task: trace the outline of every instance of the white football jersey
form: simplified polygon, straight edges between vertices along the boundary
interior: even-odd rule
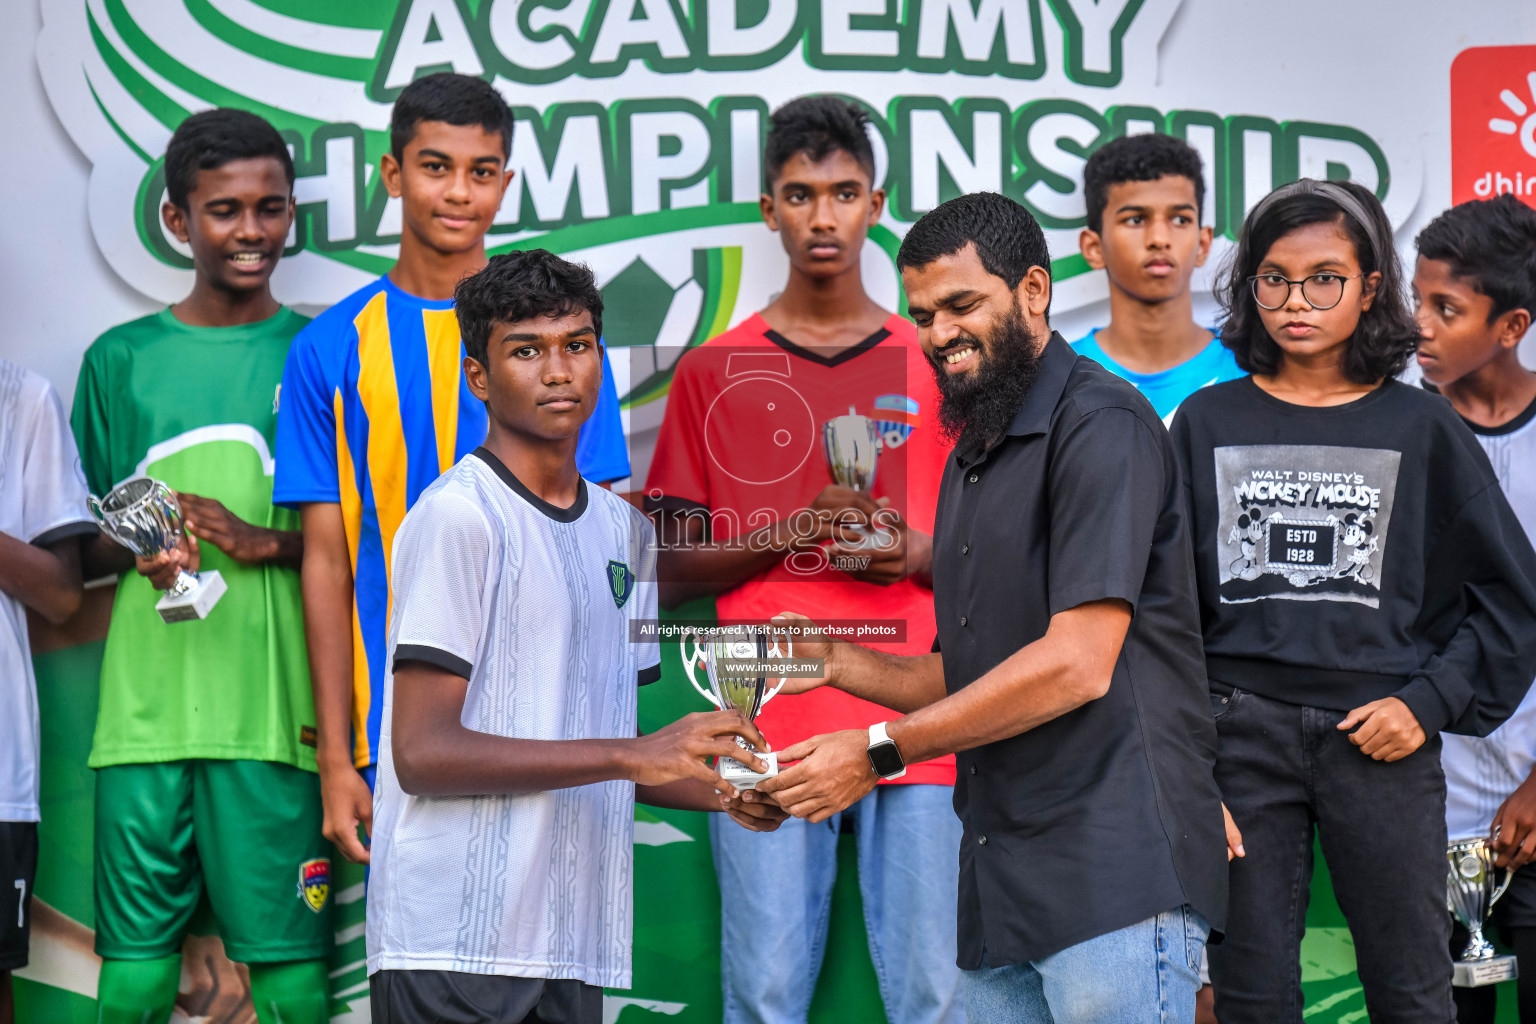
[[[1493,818],[1502,802],[1529,777],[1536,764],[1536,687],[1531,688],[1514,714],[1485,739],[1442,732],[1442,761],[1447,781],[1447,827],[1451,839],[1488,835]],[[1492,464],[1503,491],[1530,539],[1536,542],[1536,403],[1517,418],[1500,428],[1472,427]]]
[[[654,534],[649,520],[620,497],[583,481],[577,503],[563,510],[537,497],[482,448],[459,462],[424,492],[400,526],[392,559],[392,604],[378,762],[367,918],[368,969],[428,969],[539,978],[569,978],[604,987],[629,987],[631,974],[633,783],[619,781],[533,793],[446,798],[413,796],[401,791],[392,760],[393,667],[397,660],[424,660],[468,679],[462,722],[469,729],[505,737],[542,740],[635,737],[637,728],[637,685],[659,676],[659,648],[653,638],[632,643],[631,621],[657,619]]]
[[[76,534],[94,534],[97,530],[86,505],[87,490],[75,442],[59,396],[42,376],[0,359],[0,531],[31,544],[46,545]],[[26,610],[20,601],[0,592],[0,821],[37,821],[39,817],[38,784],[39,735],[36,690],[29,643]]]

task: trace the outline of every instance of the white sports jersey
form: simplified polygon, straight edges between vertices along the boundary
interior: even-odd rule
[[[1493,818],[1502,802],[1529,777],[1536,762],[1536,687],[1532,687],[1515,713],[1486,739],[1442,733],[1442,759],[1447,781],[1447,827],[1451,839],[1487,835]],[[1483,428],[1469,423],[1488,455],[1505,495],[1528,535],[1536,542],[1536,402],[1514,420],[1500,428]]]
[[[74,535],[97,532],[86,505],[86,486],[76,447],[60,398],[43,377],[0,359],[0,532],[40,546]],[[18,600],[0,592],[0,821],[37,821],[39,817],[38,788],[38,711],[25,608]]]
[[[629,987],[631,974],[633,783],[619,781],[526,794],[447,798],[412,796],[401,791],[392,759],[393,666],[397,659],[426,661],[469,679],[461,722],[477,732],[527,739],[633,738],[637,728],[637,685],[659,676],[659,645],[631,642],[631,620],[656,620],[655,540],[649,519],[615,494],[583,482],[576,504],[564,510],[540,500],[483,448],[462,460],[424,492],[402,523],[392,557],[392,601],[377,777],[367,920],[368,969],[427,969],[536,978],[568,978],[603,987]]]

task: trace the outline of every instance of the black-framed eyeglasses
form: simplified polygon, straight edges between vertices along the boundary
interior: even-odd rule
[[[1310,275],[1300,280],[1290,280],[1278,274],[1262,274],[1249,277],[1255,300],[1264,309],[1272,311],[1282,308],[1288,301],[1294,287],[1300,286],[1304,300],[1314,309],[1325,310],[1333,308],[1342,300],[1346,282],[1364,275],[1359,274],[1347,276],[1329,272]]]

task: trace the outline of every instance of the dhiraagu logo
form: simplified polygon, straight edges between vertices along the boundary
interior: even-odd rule
[[[1499,98],[1514,118],[1500,117],[1490,118],[1488,128],[1498,134],[1518,137],[1521,147],[1531,158],[1536,158],[1536,106],[1536,69],[1527,74],[1523,96],[1508,88],[1500,90]]]
[[[487,242],[492,251],[540,245],[590,263],[616,311],[610,346],[684,350],[768,303],[785,275],[783,250],[760,225],[761,151],[769,110],[797,94],[820,90],[854,98],[870,112],[877,179],[889,192],[888,214],[872,232],[864,276],[874,298],[891,308],[904,306],[892,261],[906,227],[925,211],[964,191],[997,190],[1028,204],[1048,232],[1057,283],[1093,278],[1075,243],[1085,218],[1080,171],[1092,150],[1123,133],[1163,131],[1185,138],[1204,155],[1208,180],[1206,215],[1221,238],[1233,238],[1245,211],[1273,186],[1303,175],[1353,178],[1373,188],[1399,223],[1417,202],[1420,176],[1416,153],[1389,155],[1369,130],[1289,117],[1287,111],[1220,110],[1220,91],[1198,74],[1169,86],[1157,50],[1181,3],[1175,0],[381,0],[42,0],[44,25],[36,49],[50,103],[90,162],[89,217],[95,240],[117,274],[146,296],[173,302],[190,287],[190,255],[160,226],[164,149],[172,131],[188,113],[218,105],[245,107],[270,119],[293,145],[299,218],[273,285],[283,302],[309,307],[328,305],[391,267],[401,230],[400,208],[382,188],[375,168],[387,147],[390,104],[404,86],[423,73],[447,69],[491,79],[514,106],[517,124],[510,161],[516,176]],[[640,351],[614,361],[624,404],[632,409],[664,394],[672,367]],[[1065,310],[1098,297],[1070,286],[1057,289],[1056,307]],[[1305,109],[1339,109],[1335,98]]]
[[[1536,45],[1469,48],[1459,53],[1451,68],[1451,133],[1452,195],[1454,203],[1511,193],[1536,208]]]

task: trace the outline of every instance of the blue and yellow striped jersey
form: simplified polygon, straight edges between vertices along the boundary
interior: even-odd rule
[[[355,292],[318,317],[296,337],[287,360],[280,393],[273,503],[294,506],[315,502],[340,503],[353,571],[354,755],[359,768],[376,762],[386,656],[385,641],[390,598],[389,569],[396,531],[413,502],[436,478],[483,442],[488,428],[485,407],[468,389],[461,372],[462,346],[452,301],[425,300],[402,291],[385,277]],[[583,429],[577,462],[584,476],[600,482],[628,476],[629,468],[616,397],[605,355],[604,389],[598,407]]]

